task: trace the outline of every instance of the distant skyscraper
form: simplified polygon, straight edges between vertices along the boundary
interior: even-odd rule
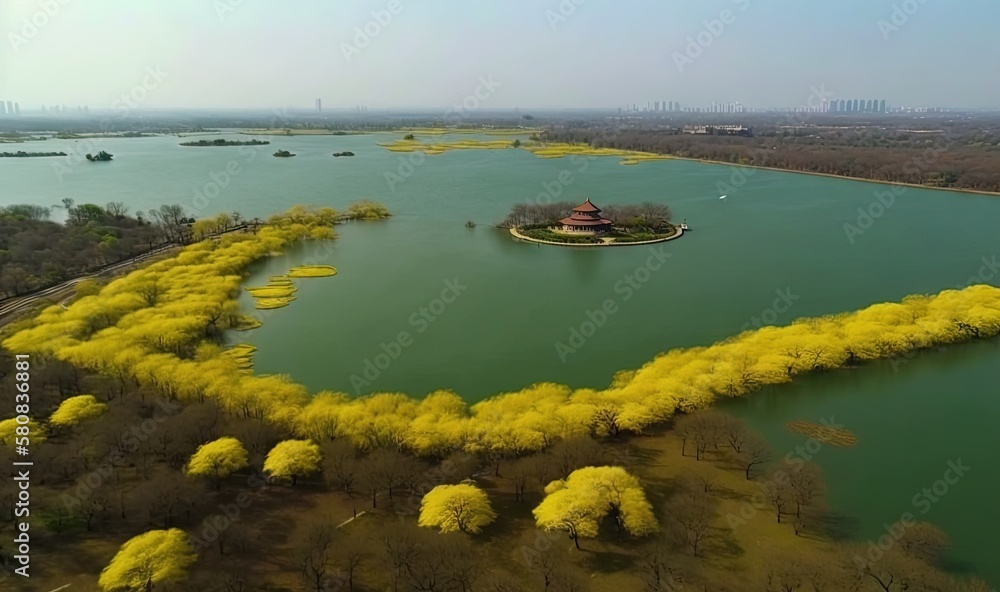
[[[2,109],[0,109],[0,115],[7,115],[7,110],[6,105],[7,104],[2,101],[0,101],[0,106],[2,106]]]
[[[886,113],[886,101],[881,99],[880,103],[879,112],[882,113]]]
[[[318,99],[315,99],[315,108],[317,112],[322,112],[322,103],[320,98],[316,98]]]
[[[14,114],[14,105],[13,101],[7,101],[6,104],[6,112],[9,116]]]

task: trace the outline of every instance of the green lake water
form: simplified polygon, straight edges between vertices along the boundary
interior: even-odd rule
[[[337,277],[301,280],[294,304],[265,314],[264,327],[239,337],[257,346],[256,371],[288,373],[313,390],[330,389],[356,394],[396,390],[419,396],[437,389],[452,389],[471,401],[541,381],[602,388],[616,371],[639,366],[663,350],[712,343],[760,324],[786,324],[797,318],[859,309],[870,304],[965,285],[983,269],[982,281],[1000,286],[1000,271],[985,263],[1000,257],[1000,198],[908,188],[881,212],[875,193],[889,189],[883,185],[769,171],[734,177],[735,168],[684,161],[651,162],[621,167],[617,158],[545,160],[520,150],[451,152],[426,159],[392,188],[385,173],[401,174],[401,156],[376,146],[399,136],[381,134],[368,136],[270,138],[272,145],[253,148],[181,148],[176,137],[102,140],[89,151],[106,150],[116,155],[113,163],[83,163],[57,174],[52,165],[65,159],[0,159],[0,203],[56,204],[65,196],[82,203],[126,202],[135,211],[169,203],[186,203],[195,215],[237,210],[247,217],[266,216],[300,202],[341,208],[362,197],[386,203],[395,216],[387,222],[345,224],[327,250],[312,244],[254,265],[251,285],[310,259],[339,268]],[[831,507],[855,523],[854,535],[861,540],[881,535],[882,525],[910,512],[943,528],[955,539],[955,560],[1000,584],[993,529],[1000,526],[1000,511],[995,504],[1000,434],[992,424],[1000,415],[1000,343],[995,341],[924,353],[912,359],[808,377],[723,406],[765,434],[782,455],[806,441],[784,427],[788,421],[833,418],[859,436],[856,448],[823,448],[814,458],[826,471]],[[650,247],[575,249],[517,243],[495,226],[516,202],[535,201],[547,186],[563,193],[556,199],[601,204],[662,201],[694,229],[681,239]],[[944,475],[948,462],[960,460],[972,469],[923,514],[912,498]],[[582,344],[569,338],[609,299],[615,312]],[[844,224],[858,224],[859,207],[879,214],[865,231],[849,240]],[[33,150],[71,150],[82,142],[51,140],[30,145]],[[293,159],[272,158],[278,148],[299,154]],[[356,158],[334,158],[331,152],[357,152]],[[719,182],[731,184],[720,201]],[[575,347],[560,356],[557,343]]]

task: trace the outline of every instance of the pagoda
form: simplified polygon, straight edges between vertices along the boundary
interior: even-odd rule
[[[563,231],[572,232],[594,234],[610,232],[613,227],[613,222],[600,216],[602,210],[593,204],[588,198],[584,203],[574,208],[571,216],[560,220]]]

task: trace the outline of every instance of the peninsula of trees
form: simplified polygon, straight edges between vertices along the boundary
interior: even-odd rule
[[[180,143],[180,146],[207,147],[238,146],[253,146],[270,144],[271,142],[253,139],[245,141],[241,140],[228,140],[219,138],[214,140],[202,140]]]
[[[138,211],[131,215],[127,206],[121,202],[112,202],[102,206],[87,203],[78,205],[68,197],[57,207],[66,213],[66,223],[62,224],[50,220],[51,209],[36,205],[13,205],[0,208],[0,299],[16,296],[54,285],[71,278],[98,270],[108,265],[124,261],[169,244],[185,244],[193,238],[192,222],[181,205],[164,205],[148,212]],[[242,216],[235,212],[213,225],[213,231],[222,231],[243,224]]]

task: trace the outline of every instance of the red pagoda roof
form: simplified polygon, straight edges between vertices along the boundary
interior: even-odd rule
[[[571,217],[560,220],[560,223],[567,226],[604,226],[614,224],[611,220],[600,218],[583,218]]]
[[[588,197],[584,203],[572,209],[575,212],[582,212],[586,213],[593,212],[601,212],[602,210],[591,203]]]

